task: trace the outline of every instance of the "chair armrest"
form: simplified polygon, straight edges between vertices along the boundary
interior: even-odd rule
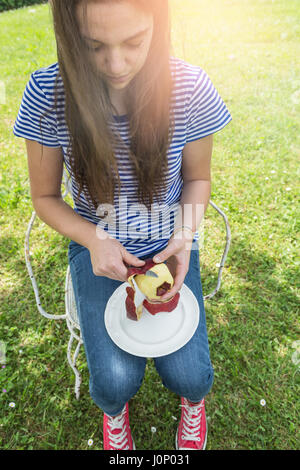
[[[66,319],[66,314],[62,315],[55,315],[47,313],[42,307],[40,301],[39,292],[35,278],[33,272],[30,259],[30,247],[29,242],[31,230],[35,220],[37,212],[33,211],[27,230],[25,238],[25,257],[27,269],[31,280],[35,296],[37,307],[42,316],[46,318],[55,320],[62,319]]]
[[[221,284],[222,271],[224,266],[230,246],[231,240],[231,232],[227,216],[224,213],[219,207],[210,200],[209,202],[212,206],[215,210],[216,209],[219,214],[223,217],[226,229],[226,242],[225,247],[219,267],[218,276],[217,286],[214,291],[213,291],[209,294],[203,297],[205,301],[206,300],[211,298],[217,293],[220,288]]]

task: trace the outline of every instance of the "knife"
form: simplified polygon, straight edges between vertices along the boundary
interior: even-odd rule
[[[145,274],[146,276],[155,277],[155,278],[159,277],[156,273],[150,270],[148,270]]]

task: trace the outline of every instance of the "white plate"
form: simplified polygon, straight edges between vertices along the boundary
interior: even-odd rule
[[[118,287],[108,301],[105,312],[105,324],[108,334],[116,345],[127,352],[136,356],[153,358],[163,356],[174,352],[181,348],[191,339],[197,328],[199,321],[199,307],[197,299],[189,288],[184,283],[180,291],[180,298],[177,307],[171,312],[162,312],[152,316],[143,306],[143,312],[139,321],[134,321],[127,318],[125,302],[127,295],[126,289],[129,285],[127,282]],[[141,299],[144,299],[137,290],[135,300],[136,305],[140,304]]]

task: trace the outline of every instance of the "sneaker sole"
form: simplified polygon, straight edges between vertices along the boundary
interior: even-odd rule
[[[176,450],[197,450],[195,449],[178,449],[178,429],[177,429],[175,441],[175,446]],[[206,426],[206,432],[204,444],[202,449],[200,450],[204,450],[206,449],[207,439],[208,430],[207,427],[207,423]]]

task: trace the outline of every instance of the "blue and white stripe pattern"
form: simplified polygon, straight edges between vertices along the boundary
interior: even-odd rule
[[[121,242],[126,249],[137,256],[144,256],[165,247],[173,231],[174,219],[178,213],[183,185],[181,170],[183,149],[186,143],[200,139],[224,128],[232,119],[228,110],[206,72],[198,66],[190,64],[183,60],[170,56],[170,65],[175,84],[172,97],[175,121],[175,128],[172,142],[168,150],[167,190],[160,193],[160,201],[152,206],[153,210],[150,212],[137,201],[135,194],[137,183],[133,176],[133,168],[125,148],[116,146],[115,150],[122,187],[120,200],[116,192],[114,206],[100,206],[97,210],[91,209],[82,193],[79,202],[74,203],[74,210],[81,216],[105,230]],[[40,116],[54,105],[54,92],[55,80],[59,71],[58,62],[32,73],[25,89],[17,118],[13,130],[14,135],[39,142],[45,146],[63,149],[65,166],[70,174],[73,200],[78,196],[78,186],[71,173],[67,152],[69,136],[64,117],[64,89],[61,77],[58,78],[59,94],[57,115],[55,109],[42,119],[40,131]],[[124,142],[128,145],[130,141],[127,115],[114,117],[114,121],[107,124],[118,129]],[[100,217],[106,208],[109,213],[106,218]],[[197,230],[194,240],[199,240],[199,234]]]

